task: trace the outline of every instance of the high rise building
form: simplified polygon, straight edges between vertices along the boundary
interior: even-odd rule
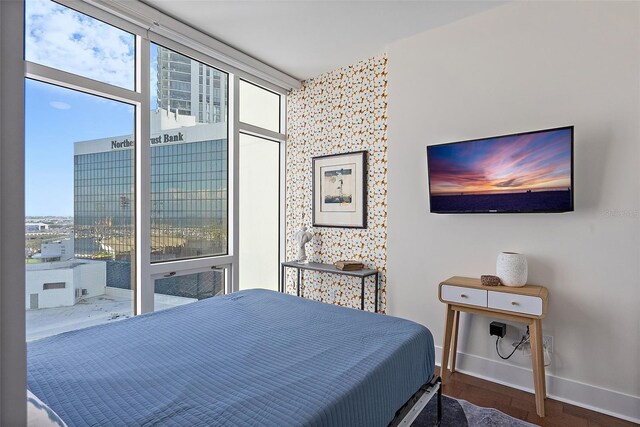
[[[162,109],[152,113],[151,122],[151,246],[151,261],[172,260],[227,253],[227,189],[228,175],[227,132],[226,123],[195,124],[193,118],[180,116]],[[130,288],[130,271],[134,238],[134,140],[132,135],[77,142],[74,146],[74,232],[76,257],[107,261],[106,281],[108,287]],[[197,292],[186,286],[176,288],[177,279],[171,282],[171,289],[163,292],[178,296],[201,297],[206,288],[198,288]],[[217,279],[213,282],[218,288],[221,282]]]
[[[182,115],[193,116],[198,123],[215,123],[226,122],[227,88],[227,77],[225,73],[158,45],[157,50],[157,107]]]

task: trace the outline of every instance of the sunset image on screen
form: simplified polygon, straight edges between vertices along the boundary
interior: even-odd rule
[[[571,208],[572,128],[563,128],[554,130],[457,143],[432,146],[428,147],[429,182],[433,210],[458,211],[508,210],[512,211],[567,210]],[[488,197],[488,196],[511,196],[513,197]],[[517,196],[524,194],[530,197]]]

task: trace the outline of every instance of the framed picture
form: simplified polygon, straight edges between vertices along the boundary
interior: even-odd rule
[[[313,227],[322,227],[366,228],[367,184],[367,150],[366,151],[320,156],[312,158],[313,174]]]

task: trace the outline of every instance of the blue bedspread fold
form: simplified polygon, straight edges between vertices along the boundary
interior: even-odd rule
[[[400,407],[431,377],[434,369],[434,348],[432,335],[425,327],[403,319],[334,306],[265,290],[243,291],[125,320],[66,333],[28,343],[28,387],[70,426],[367,426],[386,426]]]

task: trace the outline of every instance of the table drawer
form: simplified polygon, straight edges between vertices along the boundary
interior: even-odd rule
[[[539,297],[520,295],[504,292],[488,291],[488,307],[501,310],[527,314],[536,315],[542,315],[543,302],[541,298]]]
[[[478,306],[483,307],[487,307],[487,291],[485,290],[476,289],[461,287],[446,285],[441,285],[441,299],[444,301]]]

